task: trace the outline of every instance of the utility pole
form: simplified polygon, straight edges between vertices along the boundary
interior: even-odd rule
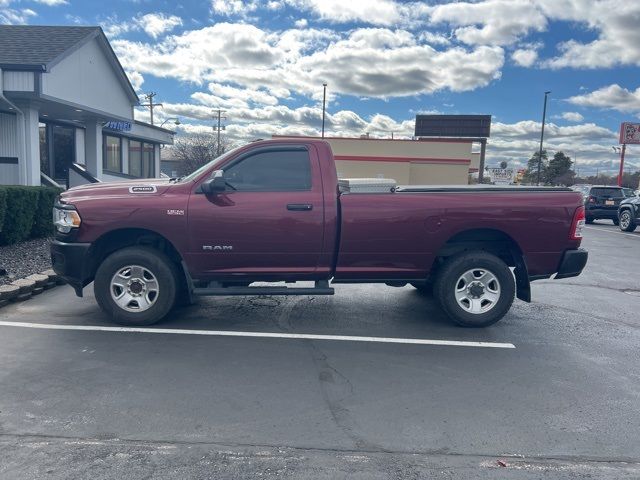
[[[540,186],[542,160],[543,144],[544,132],[546,116],[547,97],[551,92],[549,91],[545,91],[544,96],[544,102],[542,122],[540,143],[539,152],[539,157],[537,173],[537,185]]]
[[[487,138],[480,138],[481,148],[479,161],[478,178],[478,183],[482,184],[484,179],[485,162],[486,150],[486,146]]]
[[[622,186],[623,177],[624,171],[624,162],[626,149],[626,145],[627,144],[623,143],[622,148],[620,152],[620,167],[618,176],[617,183],[618,186]]]
[[[327,83],[323,83],[323,98],[322,119],[322,138],[324,138],[325,128],[325,121],[326,101],[326,93]]]
[[[150,92],[144,96],[147,99],[148,103],[146,104],[141,104],[141,106],[150,108],[150,121],[151,125],[154,125],[154,118],[153,113],[154,107],[163,107],[163,103],[154,103],[153,99],[158,94],[155,92]]]
[[[217,133],[217,155],[219,156],[221,153],[221,130],[225,129],[225,126],[221,125],[221,121],[227,119],[227,117],[222,115],[227,112],[217,108],[214,112],[214,119],[217,115],[217,128],[214,124],[213,128]]]

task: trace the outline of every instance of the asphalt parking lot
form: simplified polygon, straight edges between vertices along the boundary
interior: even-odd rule
[[[623,234],[609,222],[601,221],[586,228],[584,246],[590,250],[590,262],[582,277],[533,283],[533,304],[517,301],[508,316],[493,327],[477,330],[454,327],[429,299],[409,287],[337,286],[335,297],[250,297],[204,298],[197,305],[176,311],[152,332],[92,328],[113,326],[96,306],[89,288],[85,299],[78,299],[67,286],[0,310],[0,478],[363,478],[639,478],[640,470],[640,233]],[[394,343],[347,337],[390,337]]]

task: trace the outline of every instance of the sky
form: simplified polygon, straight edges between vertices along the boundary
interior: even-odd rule
[[[487,165],[492,166],[506,160],[511,167],[522,166],[539,146],[544,92],[549,91],[544,147],[551,153],[561,150],[577,161],[578,174],[617,173],[619,159],[612,146],[617,145],[620,122],[640,119],[640,0],[494,0],[458,1],[342,0],[106,0],[0,0],[0,24],[101,25],[142,101],[145,92],[157,92],[156,122],[177,116],[182,124],[175,128],[179,135],[212,131],[214,109],[225,110],[225,134],[235,143],[282,134],[318,135],[321,127],[323,83],[327,83],[327,136],[412,137],[416,113],[467,114],[492,114],[492,127],[487,149]],[[640,170],[640,145],[627,148],[627,168]],[[148,122],[148,109],[138,108],[135,117]]]

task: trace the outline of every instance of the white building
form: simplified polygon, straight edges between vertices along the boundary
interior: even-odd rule
[[[39,185],[53,180],[63,186],[72,186],[89,181],[115,181],[124,179],[156,177],[160,175],[160,145],[174,143],[172,131],[134,120],[133,110],[139,100],[128,78],[100,27],[0,26],[0,184]]]

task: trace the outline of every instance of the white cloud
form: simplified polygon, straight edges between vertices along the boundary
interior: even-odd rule
[[[438,51],[406,30],[372,29],[359,29],[342,33],[323,30],[289,30],[271,33],[247,24],[218,23],[216,25],[171,36],[156,45],[115,39],[112,43],[125,68],[164,77],[171,77],[200,84],[208,80],[220,83],[232,82],[244,88],[259,89],[283,89],[304,95],[317,95],[323,81],[330,83],[329,93],[386,98],[435,92],[439,90],[466,91],[486,85],[499,77],[504,61],[503,48],[482,46],[471,49],[457,47]]]
[[[301,28],[305,28],[308,26],[308,22],[305,18],[301,18],[301,19],[296,20],[294,24],[295,24],[296,28],[303,29]]]
[[[322,109],[318,106],[293,108],[281,105],[250,108],[232,106],[226,110],[227,120],[225,134],[235,143],[243,143],[256,138],[269,138],[273,135],[289,135],[316,136],[320,133]],[[611,144],[616,142],[617,133],[592,123],[564,126],[548,122],[545,132],[545,148],[551,155],[557,151],[563,151],[571,157],[578,156],[581,174],[594,173],[598,169],[602,172],[612,167]],[[511,166],[524,167],[530,157],[539,148],[540,122],[527,120],[511,124],[496,122],[492,125],[492,134],[487,146],[487,165],[494,165],[505,159]],[[327,113],[326,128],[327,136],[343,136],[354,137],[366,133],[378,138],[389,138],[392,131],[395,138],[411,138],[414,128],[414,119],[396,120],[386,115],[376,114],[366,118],[350,110],[340,110]],[[184,133],[211,133],[212,111],[209,106],[190,104],[173,104],[165,102],[160,119],[178,116],[183,124],[178,130]]]
[[[21,9],[3,8],[0,12],[0,24],[8,25],[19,24],[24,24],[28,23],[29,19],[38,15],[32,9]],[[5,3],[8,7],[9,2]]]
[[[636,28],[640,21],[640,1],[605,0],[480,0],[472,1],[448,2],[426,8],[431,22],[451,26],[453,35],[460,41],[472,45],[511,45],[519,42],[534,32],[542,32],[546,30],[550,22],[571,22],[588,31],[597,38],[590,41],[567,40],[558,45],[558,55],[544,61],[541,65],[550,68],[608,68],[620,65],[640,65],[640,29]],[[515,51],[513,60],[524,67],[534,65],[534,53],[530,51]],[[402,9],[404,22],[410,21],[406,9]]]
[[[246,16],[247,14],[256,10],[258,6],[258,2],[254,1],[234,0],[211,0],[211,6],[212,10],[215,14],[223,16]]]
[[[533,31],[544,31],[547,26],[547,20],[545,16],[535,4],[536,2],[529,0],[486,0],[478,2],[457,2],[438,5],[431,8],[430,13],[430,21],[437,23],[446,23],[456,27],[453,33],[461,41],[468,44],[493,45],[508,45],[514,43],[524,36]]]
[[[622,112],[640,112],[640,87],[633,91],[627,89],[622,87],[617,84],[613,84],[588,93],[571,97],[566,100],[571,104],[587,107],[593,107],[616,110]]]
[[[516,49],[512,54],[512,60],[518,65],[522,67],[531,67],[536,61],[538,57],[538,52],[534,49]]]
[[[104,19],[106,20],[99,22],[106,36],[112,39],[116,38],[122,35],[132,31],[138,30],[139,26],[135,19],[131,21],[119,21],[117,16],[111,16]]]
[[[560,118],[572,122],[582,122],[584,119],[583,115],[577,112],[563,112],[560,116]]]
[[[560,54],[547,62],[546,66],[553,68],[571,67],[576,68],[607,68],[618,65],[640,65],[640,30],[636,27],[640,21],[640,2],[636,1],[602,0],[595,2],[591,0],[538,0],[542,6],[543,10],[551,19],[582,23],[598,37],[590,42],[581,42],[574,40],[570,40],[559,45]]]
[[[559,126],[553,123],[548,123],[545,128],[545,136],[544,147],[550,155],[558,151],[562,151],[573,159],[578,156],[580,174],[586,174],[595,173],[597,168],[602,172],[612,167],[611,145],[616,143],[617,133],[592,123],[567,126]],[[492,134],[487,147],[487,164],[492,165],[504,160],[511,166],[525,167],[528,160],[534,152],[538,151],[540,136],[540,122],[530,121],[521,121],[511,124],[507,124],[499,122],[492,124]]]
[[[362,22],[374,25],[378,25],[391,26],[399,23],[402,17],[399,6],[396,2],[389,0],[354,0],[345,2],[344,0],[286,0],[287,3],[296,8],[313,12],[323,20],[335,23],[355,22]]]
[[[37,3],[43,4],[49,6],[54,6],[65,5],[69,3],[67,0],[33,0]]]
[[[132,72],[127,72],[127,75],[135,91],[139,93],[143,83],[144,83],[144,79],[143,77],[139,72],[135,71],[130,71]]]
[[[167,16],[162,13],[149,13],[140,17],[135,20],[139,27],[143,29],[150,36],[155,39],[163,34],[172,30],[176,27],[183,24],[182,20],[180,17],[173,15]]]

